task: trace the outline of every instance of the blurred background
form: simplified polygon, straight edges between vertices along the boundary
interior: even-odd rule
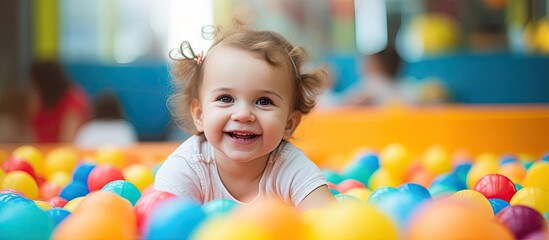
[[[173,124],[165,103],[171,92],[168,52],[188,39],[196,50],[207,50],[210,42],[201,37],[202,25],[228,25],[236,14],[249,16],[255,28],[278,31],[295,44],[305,46],[311,57],[311,66],[328,65],[332,79],[332,86],[319,103],[319,108],[341,108],[351,106],[387,106],[396,102],[406,105],[464,104],[469,105],[506,104],[536,105],[549,103],[549,0],[201,0],[99,0],[95,1],[55,0],[5,0],[0,3],[0,143],[19,143],[66,142],[84,138],[83,125],[98,119],[118,120],[106,129],[120,129],[119,125],[126,125],[126,131],[111,136],[122,136],[121,143],[137,141],[169,141],[185,139],[186,135]],[[59,126],[73,126],[65,139],[60,129],[53,127],[37,130],[62,115],[45,106],[45,95],[53,95],[53,102],[68,102],[63,108],[77,107],[75,123],[61,122]],[[49,72],[33,75],[38,64],[51,63],[60,67],[65,83],[36,84],[36,80],[42,76],[53,76],[57,74]],[[103,113],[95,108],[106,92],[114,96],[112,113]],[[58,89],[74,89],[72,98],[54,97],[67,92]],[[81,140],[83,145],[92,146],[89,142]]]

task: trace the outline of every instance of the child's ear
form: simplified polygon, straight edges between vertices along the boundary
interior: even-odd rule
[[[300,122],[302,117],[302,113],[299,111],[293,111],[289,116],[287,120],[285,129],[284,130],[284,134],[283,138],[287,140],[287,139],[291,138],[293,133],[296,129],[298,126]]]
[[[193,120],[195,127],[198,131],[199,132],[203,132],[204,128],[203,129],[202,110],[200,103],[198,99],[194,99],[191,103],[190,109]]]

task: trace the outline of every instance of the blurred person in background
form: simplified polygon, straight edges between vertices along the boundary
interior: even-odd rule
[[[33,63],[31,69],[32,95],[31,93],[33,110],[32,119],[32,125],[36,142],[41,143],[72,142],[77,129],[85,122],[89,120],[89,101],[88,96],[84,90],[70,79],[59,62],[53,60],[49,61],[41,61]]]
[[[111,90],[105,90],[97,95],[93,103],[93,115],[92,120],[84,124],[77,133],[75,139],[75,144],[81,148],[96,148],[104,146],[125,147],[130,145],[138,141],[137,133],[134,126],[125,118],[123,107],[117,96],[115,91]]]
[[[365,56],[363,64],[363,76],[353,85],[349,86],[341,100],[341,105],[348,106],[356,106],[385,105],[395,103],[399,103],[406,104],[415,103],[417,98],[413,88],[406,88],[401,82],[399,78],[399,72],[402,61],[400,57],[394,48],[389,47],[375,54]]]
[[[22,88],[6,82],[0,82],[0,143],[29,143],[33,141],[32,131],[30,125],[29,100]]]

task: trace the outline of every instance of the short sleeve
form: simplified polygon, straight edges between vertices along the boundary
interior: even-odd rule
[[[202,203],[201,187],[199,173],[197,170],[196,164],[182,156],[177,154],[171,154],[164,162],[158,170],[155,177],[154,186],[154,190],[169,192],[182,197],[190,197]]]
[[[280,153],[280,159],[275,161],[280,161],[280,164],[278,172],[278,183],[280,189],[288,189],[291,200],[295,206],[299,205],[303,199],[307,196],[314,190],[323,185],[327,185],[327,181],[321,171],[301,150],[290,144],[285,144],[288,146]]]

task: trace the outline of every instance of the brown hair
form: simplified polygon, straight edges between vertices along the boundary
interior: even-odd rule
[[[59,102],[64,95],[70,88],[72,81],[65,72],[60,62],[54,60],[52,61],[44,61],[34,62],[31,67],[31,78],[39,93],[42,106],[48,109],[54,108]]]
[[[304,114],[308,114],[316,105],[317,96],[323,92],[328,83],[326,69],[319,67],[305,73],[300,70],[307,59],[307,54],[303,48],[291,44],[281,35],[275,32],[252,30],[237,22],[232,29],[226,30],[213,27],[213,31],[214,40],[210,50],[218,45],[228,46],[256,53],[263,57],[268,64],[274,67],[289,66],[290,77],[295,79],[294,109]],[[204,65],[207,61],[199,63],[198,59],[202,58],[199,54],[195,54],[188,42],[183,42],[179,49],[175,50],[179,57],[173,57],[170,51],[170,56],[173,60],[171,66],[172,82],[174,93],[168,98],[168,107],[177,124],[191,134],[199,134],[194,125],[190,111],[190,105],[193,99],[198,99],[198,94],[202,81]],[[208,33],[203,28],[203,36]]]

